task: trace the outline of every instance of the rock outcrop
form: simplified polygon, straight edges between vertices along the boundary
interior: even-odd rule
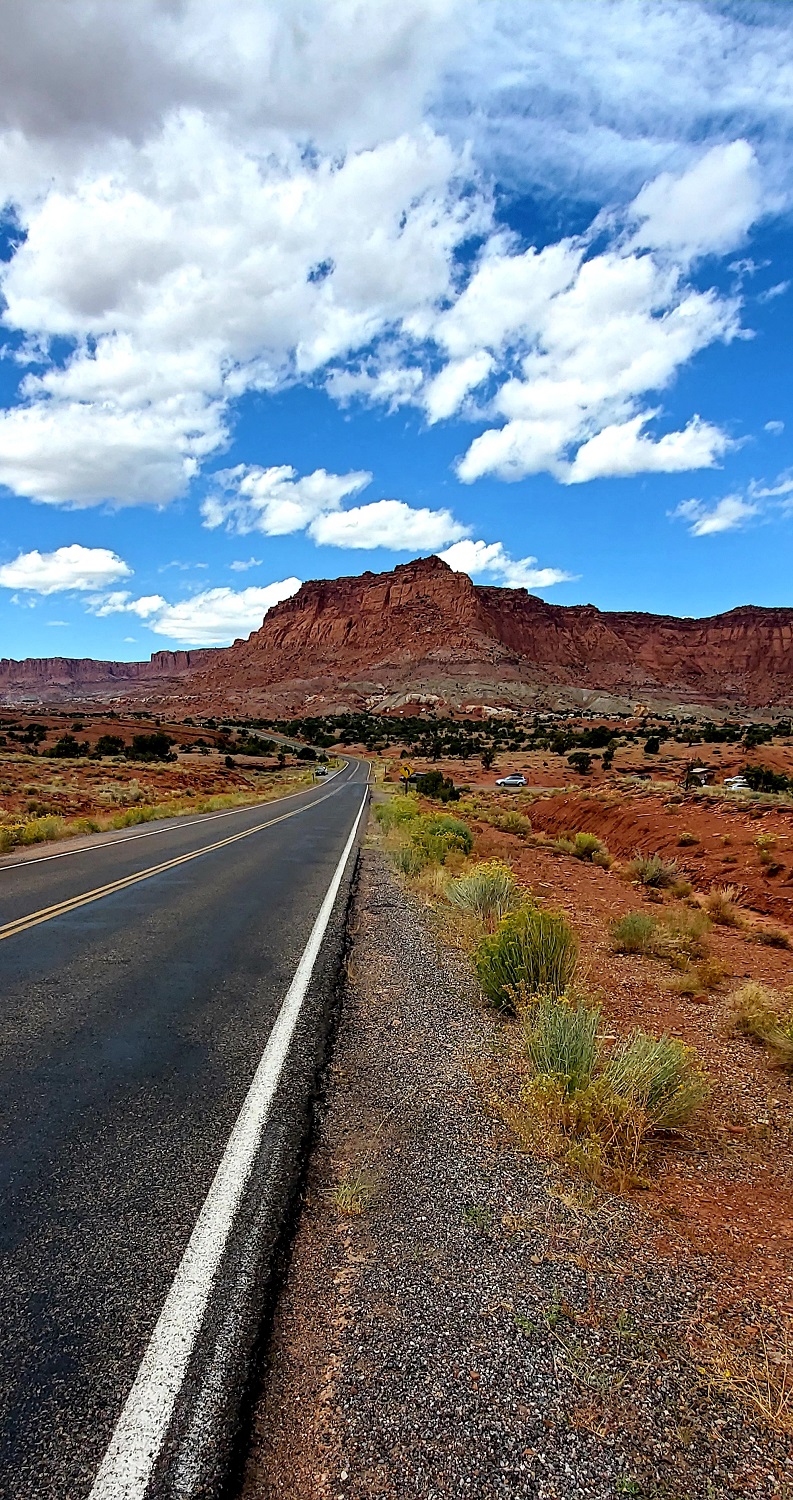
[[[475,700],[492,703],[585,702],[603,694],[618,698],[756,708],[793,705],[793,610],[746,606],[705,619],[601,611],[593,606],[551,605],[524,590],[477,586],[434,556],[400,566],[389,572],[307,583],[291,598],[271,608],[257,632],[227,648],[155,653],[148,663],[113,663],[62,659],[0,663],[0,694],[5,700],[135,696],[241,708],[252,713],[293,712],[313,705],[317,712],[365,704],[386,708],[430,698],[455,706]]]

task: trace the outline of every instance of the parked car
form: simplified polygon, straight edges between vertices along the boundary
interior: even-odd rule
[[[518,787],[522,787],[526,785],[526,777],[521,773],[511,773],[506,776],[496,780],[496,786],[509,788]]]
[[[743,775],[738,774],[724,779],[724,785],[726,789],[734,791],[737,790],[750,790],[749,783]]]

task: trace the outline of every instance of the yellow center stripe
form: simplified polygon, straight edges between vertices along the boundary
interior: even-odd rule
[[[234,843],[304,812],[336,794],[339,787],[312,802],[194,851],[184,854],[60,902],[50,907],[44,908],[10,922],[0,928],[0,940],[14,936],[35,926],[67,913],[209,853]]]

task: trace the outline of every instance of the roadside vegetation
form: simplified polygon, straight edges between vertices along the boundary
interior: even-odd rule
[[[426,810],[416,796],[393,796],[377,805],[374,812],[397,870],[410,879],[433,906],[447,933],[469,956],[484,998],[502,1018],[502,1046],[482,1071],[489,1101],[523,1143],[598,1184],[621,1190],[642,1183],[652,1164],[652,1145],[660,1132],[685,1129],[709,1095],[708,1079],[693,1051],[671,1036],[654,1036],[638,1028],[621,1037],[610,1036],[599,1004],[587,991],[580,939],[565,914],[534,899],[505,861],[471,859],[474,843],[470,828],[459,818]],[[705,956],[704,937],[711,923],[702,912],[660,922],[637,911],[615,928],[613,940],[619,951],[666,958],[682,964]],[[588,862],[604,850],[600,839],[584,834],[559,851]]]
[[[309,778],[305,773],[292,774],[270,779],[266,784],[246,789],[208,795],[197,795],[188,790],[179,795],[160,802],[148,802],[137,781],[133,780],[114,794],[126,804],[107,811],[97,811],[85,816],[68,817],[50,813],[34,814],[23,819],[3,821],[0,825],[0,855],[16,849],[90,834],[119,830],[150,822],[265,803],[284,795],[286,790],[307,782]]]

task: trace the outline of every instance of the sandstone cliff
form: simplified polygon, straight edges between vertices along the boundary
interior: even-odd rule
[[[551,605],[523,590],[480,587],[433,556],[400,566],[390,572],[306,583],[296,595],[271,609],[257,632],[228,648],[155,653],[147,663],[114,663],[61,659],[0,662],[0,695],[6,700],[136,696],[266,712],[291,712],[313,704],[318,712],[365,703],[387,707],[430,694],[453,706],[476,699],[521,703],[603,694],[725,706],[788,707],[793,703],[793,610],[740,607],[705,620],[602,611],[590,606]]]

